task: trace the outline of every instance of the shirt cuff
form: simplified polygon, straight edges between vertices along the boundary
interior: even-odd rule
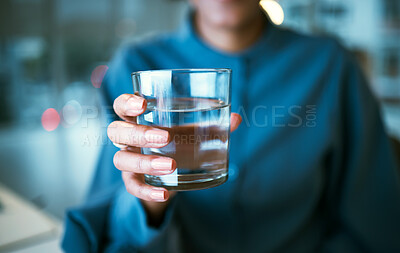
[[[175,201],[171,201],[168,206],[162,224],[157,228],[148,225],[147,220],[147,214],[140,200],[127,192],[124,186],[117,193],[115,200],[111,208],[110,215],[110,238],[113,244],[130,244],[137,248],[143,247],[150,243],[156,237],[164,231],[165,231],[172,219],[175,207]]]

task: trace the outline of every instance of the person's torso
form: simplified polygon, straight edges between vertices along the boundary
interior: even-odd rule
[[[211,189],[179,193],[177,207],[177,220],[184,236],[182,240],[196,246],[199,252],[215,252],[224,250],[228,252],[243,251],[247,248],[252,248],[256,252],[270,252],[276,250],[303,252],[309,252],[317,247],[318,239],[323,236],[324,190],[326,186],[335,135],[335,126],[337,87],[340,65],[336,56],[338,48],[334,42],[325,39],[311,38],[274,28],[252,48],[243,54],[229,55],[216,52],[194,38],[187,38],[173,34],[135,45],[127,50],[125,72],[127,82],[121,83],[112,90],[115,95],[133,92],[129,73],[140,70],[184,68],[232,68],[232,112],[240,113],[243,120],[238,130],[231,134],[230,149],[229,179],[225,184]]]

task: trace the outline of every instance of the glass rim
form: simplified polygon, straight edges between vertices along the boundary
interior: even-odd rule
[[[233,71],[229,68],[186,68],[188,69],[183,68],[181,69],[166,69],[152,70],[148,70],[132,72],[131,75],[132,76],[139,76],[144,73],[168,72],[187,73],[230,73]]]

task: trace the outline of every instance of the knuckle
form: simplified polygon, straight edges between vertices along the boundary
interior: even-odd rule
[[[123,96],[125,95],[122,95],[118,97],[114,100],[113,104],[113,108],[114,110],[118,115],[118,111],[119,112],[122,105],[121,106],[122,102],[123,100],[124,102]]]
[[[136,196],[135,193],[136,192],[132,189],[132,185],[128,183],[125,183],[125,187],[127,192],[132,195],[135,196]]]
[[[116,98],[113,103],[113,109],[116,114],[118,111],[118,105],[119,101],[117,100],[120,98]]]
[[[109,139],[113,140],[114,136],[114,130],[118,127],[118,123],[119,122],[115,121],[111,123],[110,123],[107,128],[107,134],[109,138]]]
[[[141,198],[145,198],[146,196],[146,188],[142,186],[138,186],[140,187],[137,187],[137,196]]]
[[[136,145],[141,143],[140,139],[141,137],[141,133],[140,126],[135,126],[137,125],[130,127],[128,131],[131,140],[129,141],[134,145]]]
[[[129,132],[130,136],[134,137],[135,136],[137,135],[138,131],[136,126],[131,127],[129,128]]]
[[[122,171],[121,173],[123,182],[124,182],[125,186],[128,186],[130,184],[131,178],[131,174],[130,172],[126,172]]]
[[[137,167],[138,171],[143,172],[145,172],[146,168],[145,160],[142,158],[138,158],[137,161]]]
[[[134,95],[126,93],[124,94],[122,94],[119,98],[121,102],[122,103],[126,103],[127,100],[128,102],[129,98],[130,98]]]
[[[118,113],[122,113],[124,110],[126,102],[131,96],[130,94],[123,94],[121,95],[115,99],[113,103],[113,107],[114,111],[118,114]]]
[[[113,158],[113,162],[115,167],[119,169],[121,164],[121,151],[117,151],[119,152],[116,152]]]
[[[125,188],[128,193],[132,195],[136,196],[135,191],[135,186],[133,181],[132,183],[131,174],[132,173],[123,173],[123,179]]]
[[[122,179],[124,183],[125,185],[126,183],[127,177],[126,176],[126,172],[122,172],[121,175]]]

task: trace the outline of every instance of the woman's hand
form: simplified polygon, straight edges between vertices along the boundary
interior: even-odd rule
[[[116,168],[122,171],[122,177],[127,190],[131,194],[141,199],[147,212],[155,218],[161,217],[167,205],[168,199],[173,195],[164,188],[151,186],[144,182],[144,174],[155,175],[164,175],[172,173],[176,168],[176,161],[171,158],[152,155],[144,155],[140,153],[140,147],[155,148],[160,148],[166,146],[170,141],[170,136],[168,131],[144,125],[138,125],[136,122],[136,116],[142,114],[146,109],[147,104],[145,99],[139,96],[130,94],[123,94],[114,101],[114,111],[123,121],[115,121],[110,124],[107,131],[109,139],[118,147],[122,149],[114,155],[114,164]],[[231,131],[235,130],[239,125],[241,120],[240,114],[231,113]]]

